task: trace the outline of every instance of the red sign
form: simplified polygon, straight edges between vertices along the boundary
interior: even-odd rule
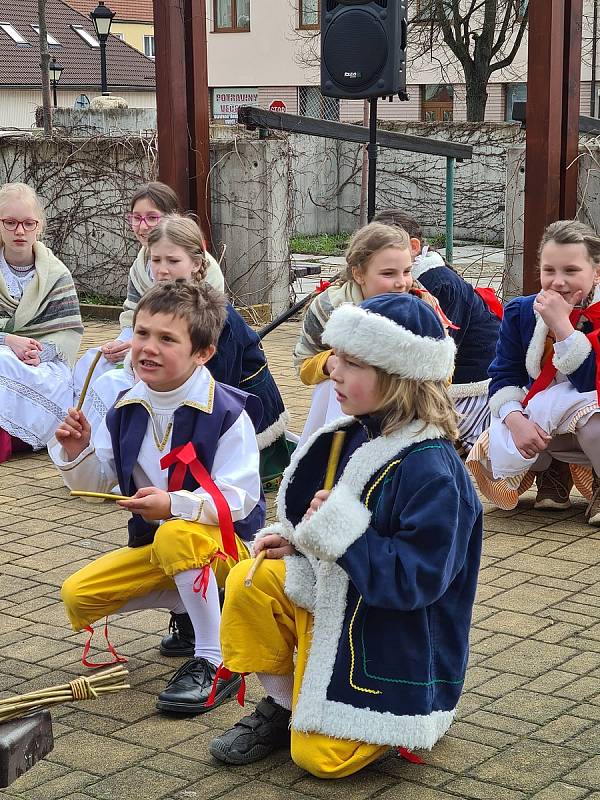
[[[287,111],[287,107],[285,103],[281,100],[275,100],[270,103],[269,110],[275,112],[285,113]]]

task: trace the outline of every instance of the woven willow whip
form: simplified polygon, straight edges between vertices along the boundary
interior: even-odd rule
[[[88,677],[81,676],[76,678],[68,683],[35,691],[22,695],[17,695],[0,700],[0,723],[23,716],[36,709],[77,700],[96,699],[102,695],[130,688],[129,684],[122,681],[130,673],[120,665]]]

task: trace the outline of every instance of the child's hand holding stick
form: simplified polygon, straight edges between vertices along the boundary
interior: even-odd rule
[[[254,560],[247,574],[244,584],[247,588],[251,586],[255,574],[260,564],[266,556],[267,549],[273,548],[285,550],[292,547],[288,542],[281,537],[275,535],[271,535],[261,540],[256,544],[262,548]],[[329,492],[333,486],[338,465],[345,436],[345,431],[341,430],[334,433],[327,464],[323,491]],[[272,541],[268,541],[272,539],[276,539],[281,541]],[[322,493],[318,492],[315,497]]]

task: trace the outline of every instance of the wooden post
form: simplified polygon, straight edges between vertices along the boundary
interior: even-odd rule
[[[193,210],[198,216],[210,248],[210,210],[208,181],[209,169],[209,111],[205,0],[153,0],[154,12],[159,179],[172,187],[179,195],[184,208]]]
[[[549,0],[545,3],[529,3],[528,85],[527,102],[525,203],[523,271],[523,294],[534,294],[539,288],[537,269],[537,249],[544,229],[551,221],[575,215],[576,208],[577,163],[567,169],[577,155],[579,110],[582,0]]]

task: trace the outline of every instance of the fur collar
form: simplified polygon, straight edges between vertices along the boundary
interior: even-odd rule
[[[525,364],[528,375],[535,380],[541,372],[541,363],[544,352],[544,348],[549,329],[537,311],[533,310],[534,316],[536,321],[534,331],[526,352]],[[600,285],[596,285],[590,305],[600,302]]]
[[[356,498],[360,497],[370,478],[386,465],[392,458],[412,444],[432,438],[443,438],[443,432],[435,425],[424,425],[419,421],[413,421],[390,435],[377,437],[360,446],[351,456],[339,482],[347,487]],[[277,499],[277,519],[291,529],[291,524],[288,518],[286,504],[286,494],[299,463],[308,453],[315,441],[324,433],[331,432],[349,427],[355,421],[353,417],[344,417],[332,421],[312,434],[303,446],[294,452],[290,464],[284,472]]]

